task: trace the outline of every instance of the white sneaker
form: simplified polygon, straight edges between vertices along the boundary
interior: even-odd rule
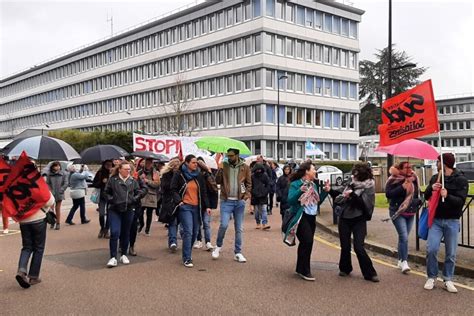
[[[113,258],[110,258],[107,264],[107,267],[112,268],[112,267],[116,267],[118,263],[117,264],[117,260],[114,256]]]
[[[120,262],[125,265],[131,264],[130,263],[130,262],[127,256],[123,255],[120,257]]]
[[[248,261],[246,259],[241,253],[237,253],[236,255],[235,253],[234,260],[239,262],[240,263],[244,263]]]
[[[434,287],[435,281],[436,280],[432,278],[428,278],[424,286],[424,289],[428,290],[432,290]]]
[[[171,244],[169,248],[172,253],[175,253],[177,250],[177,244],[173,243],[174,244]]]
[[[411,269],[408,265],[407,261],[402,261],[401,265],[401,269],[402,273],[406,274],[411,271]]]
[[[402,260],[398,260],[397,267],[397,268],[401,269],[402,265]]]
[[[195,241],[193,247],[195,249],[200,249],[204,246],[203,245],[201,241]]]
[[[9,229],[4,229],[3,232],[3,234],[8,234],[9,233]]]
[[[212,242],[207,242],[205,245],[205,249],[206,251],[210,251],[214,249],[214,246],[210,243]]]
[[[444,283],[444,287],[448,292],[453,293],[457,293],[458,291],[456,287],[454,285],[452,281],[445,281]]]
[[[222,247],[215,247],[213,251],[212,252],[212,259],[216,260],[217,259],[219,258],[220,252]]]

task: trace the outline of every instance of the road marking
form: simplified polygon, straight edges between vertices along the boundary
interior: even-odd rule
[[[7,234],[0,234],[0,237],[3,237],[11,235],[15,235],[21,233],[21,231],[19,230],[9,230],[9,233]]]
[[[338,249],[342,249],[338,245],[317,236],[315,236],[314,239],[319,242],[333,248]],[[389,262],[387,262],[383,260],[375,258],[371,258],[374,262],[393,268],[397,269],[399,268],[395,265]],[[472,287],[462,284],[456,282],[452,282],[457,286],[471,291],[474,291],[474,287]],[[416,271],[411,270],[410,273],[421,277],[426,278],[426,274]],[[442,282],[443,281],[441,278],[437,278],[437,280]],[[356,254],[352,251],[350,252],[354,255]]]

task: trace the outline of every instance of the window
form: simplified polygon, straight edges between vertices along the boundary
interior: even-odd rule
[[[232,126],[233,124],[233,111],[235,110],[231,109],[227,109],[229,110],[226,110],[227,114],[227,126]]]
[[[306,93],[309,94],[313,94],[314,92],[314,77],[312,76],[307,75],[306,78]]]
[[[214,79],[210,79],[209,81],[209,85],[210,91],[209,96],[215,96],[216,94],[216,80]]]
[[[331,51],[330,47],[326,46],[325,45],[323,49],[324,59],[324,63],[330,64],[331,62]]]
[[[256,123],[260,123],[261,121],[261,105],[255,105],[254,108],[254,122]]]
[[[250,55],[252,52],[252,40],[251,36],[249,36],[244,39],[245,47],[244,49],[245,55]]]
[[[348,82],[344,81],[342,81],[341,84],[341,97],[346,98],[348,98]]]
[[[203,17],[201,20],[201,34],[203,34],[207,33],[208,29],[207,24],[207,17]]]
[[[278,19],[284,19],[284,1],[282,0],[277,0],[276,3],[275,13],[275,17]]]
[[[320,110],[315,110],[315,125],[317,126],[321,126],[321,115],[322,111]]]
[[[324,31],[331,32],[332,32],[332,15],[327,13],[324,13]]]
[[[288,107],[286,109],[286,124],[294,125],[294,119],[293,117],[294,113],[294,108]]]
[[[350,85],[350,98],[353,99],[357,99],[357,84],[351,82]]]
[[[226,26],[230,26],[233,25],[233,8],[228,8],[230,9],[226,10]]]
[[[296,111],[296,124],[299,125],[303,125],[304,113],[304,109],[301,108],[297,108]]]
[[[331,96],[332,84],[332,80],[327,78],[324,78],[324,95],[327,96]]]
[[[239,5],[234,7],[235,17],[235,23],[237,24],[242,22],[242,7]]]
[[[247,106],[246,108],[245,106],[245,124],[251,124],[252,122],[252,113],[251,109],[252,110],[251,106]]]
[[[196,68],[200,66],[201,62],[201,51],[197,51],[195,52],[194,53],[194,68]]]
[[[273,105],[268,105],[267,103],[266,108],[266,123],[270,123],[273,124],[275,123],[275,106]]]
[[[350,37],[357,38],[357,23],[354,21],[350,20],[349,22],[350,30]]]
[[[315,59],[317,62],[321,62],[322,60],[322,46],[319,44],[315,44],[315,52],[314,57],[315,55]]]
[[[332,60],[333,64],[339,66],[340,62],[340,49],[334,48],[332,48]]]
[[[338,144],[333,144],[332,148],[333,150],[333,159],[337,159],[337,160],[339,159],[339,155],[340,145]]]
[[[305,45],[305,59],[311,61],[313,60],[313,56],[314,56],[313,52],[313,48],[314,48],[313,44],[309,42],[306,42]]]
[[[261,34],[256,34],[254,37],[254,51],[255,53],[260,52],[261,52],[261,44],[262,38]]]
[[[302,59],[303,57],[303,41],[299,40],[296,40],[296,57]]]
[[[236,108],[235,111],[236,121],[236,125],[241,125],[242,123],[242,108]]]
[[[208,49],[206,48],[201,51],[201,64],[202,66],[206,66],[208,62],[209,58],[208,53]]]
[[[210,117],[210,127],[216,127],[216,111],[213,111],[209,113]]]
[[[286,21],[294,23],[294,5],[287,2],[286,5]]]
[[[324,114],[325,112],[324,121],[324,127],[329,128],[331,128],[332,114],[332,112],[330,111],[325,111]]]
[[[245,81],[244,84],[245,90],[250,90],[252,87],[251,77],[251,73],[250,71],[245,73],[244,72],[244,77]]]
[[[234,41],[235,49],[235,58],[241,57],[242,55],[242,40],[240,39]]]
[[[320,95],[322,94],[323,78],[319,77],[316,77],[316,84],[315,93]]]
[[[226,77],[226,92],[228,93],[232,93],[233,91],[233,76],[231,75]]]
[[[341,25],[341,34],[344,36],[349,36],[349,20],[344,18],[342,18]]]
[[[254,71],[254,87],[257,88],[261,88],[261,74],[262,70],[260,69]]]
[[[261,15],[261,1],[259,0],[254,0],[252,1],[253,7],[253,16],[254,18],[262,16]]]
[[[236,76],[235,74],[235,91],[237,92],[242,90],[242,78],[241,74],[237,74]]]
[[[293,148],[294,142],[290,141],[287,141],[286,144],[287,154],[287,158],[294,158],[293,153]]]
[[[294,39],[288,38],[286,38],[286,55],[289,56],[294,57]]]
[[[342,67],[346,67],[347,69],[348,65],[348,51],[344,50],[341,50],[341,65]]]
[[[278,36],[277,34],[276,39],[276,51],[275,49],[276,54],[283,55],[284,53],[284,37],[282,36]]]
[[[224,125],[224,118],[225,110],[219,110],[218,113],[218,125],[219,127],[223,127]]]
[[[357,68],[357,56],[355,52],[349,52],[349,64],[350,68],[355,69]]]
[[[303,92],[303,87],[304,75],[298,74],[296,74],[296,91],[301,92]]]
[[[306,109],[306,125],[308,126],[312,126],[313,124],[313,110],[309,109]]]
[[[268,16],[275,17],[275,1],[273,0],[266,0],[266,15]]]
[[[233,58],[233,42],[227,42],[226,45],[226,59],[228,60]]]
[[[217,27],[218,29],[222,29],[224,26],[224,11],[221,11],[217,13]]]
[[[305,8],[302,6],[297,6],[297,10],[296,23],[299,25],[305,25]]]
[[[217,49],[217,62],[222,62],[224,59],[225,58],[224,55],[225,44],[220,44]]]
[[[340,81],[338,80],[333,80],[333,96],[335,97],[339,97],[340,95]]]
[[[251,1],[249,0],[245,0],[243,4],[244,12],[244,19],[247,20],[251,19],[252,17],[251,5]]]
[[[275,51],[273,45],[273,36],[267,33],[264,33],[264,46],[265,52],[269,52],[273,53]]]
[[[224,94],[224,77],[221,77],[216,80],[218,80],[217,87],[217,93],[220,95]]]
[[[340,128],[340,112],[333,112],[333,128]]]
[[[320,30],[322,29],[323,21],[323,16],[322,12],[318,11],[316,11],[315,14],[315,28]]]
[[[265,153],[267,157],[273,157],[274,153],[274,141],[267,140],[266,143],[266,153]]]
[[[266,76],[266,87],[270,88],[274,88],[274,71],[267,69],[265,70]]]
[[[341,18],[336,16],[334,16],[333,19],[333,32],[337,34],[341,34]]]
[[[351,113],[349,115],[349,128],[351,129],[355,129],[355,114]]]
[[[216,46],[213,46],[210,50],[210,59],[209,63],[212,64],[216,63]]]
[[[291,90],[292,91],[294,90],[294,86],[295,76],[293,73],[287,73],[286,86],[287,90]]]
[[[212,32],[216,30],[216,16],[217,15],[213,14],[210,16],[209,23],[209,31]]]

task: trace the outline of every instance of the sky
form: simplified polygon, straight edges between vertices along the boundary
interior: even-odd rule
[[[109,36],[111,31],[107,18],[113,15],[114,33],[151,19],[193,2],[189,0],[140,0],[136,1],[124,0],[82,0],[31,1],[21,0],[0,0],[0,79],[59,55]],[[392,40],[398,50],[405,50],[416,64],[428,68],[421,80],[432,79],[435,94],[438,98],[464,94],[474,95],[474,64],[473,60],[474,44],[474,0],[392,0]],[[361,53],[360,60],[368,59],[372,61],[377,50],[387,46],[388,20],[388,0],[350,0],[354,6],[365,11],[359,28]]]

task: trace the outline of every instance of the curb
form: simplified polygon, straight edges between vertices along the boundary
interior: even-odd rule
[[[394,258],[398,258],[398,252],[395,248],[372,241],[366,239],[365,244],[366,248],[374,252]],[[455,274],[465,277],[474,278],[474,269],[465,265],[460,264],[456,263],[455,270]],[[409,261],[426,266],[426,257],[423,255],[411,252],[408,256]],[[339,237],[339,233],[335,230],[326,226],[322,223],[317,221],[316,226],[323,231],[336,237]],[[444,265],[444,262],[438,261],[441,270]]]

